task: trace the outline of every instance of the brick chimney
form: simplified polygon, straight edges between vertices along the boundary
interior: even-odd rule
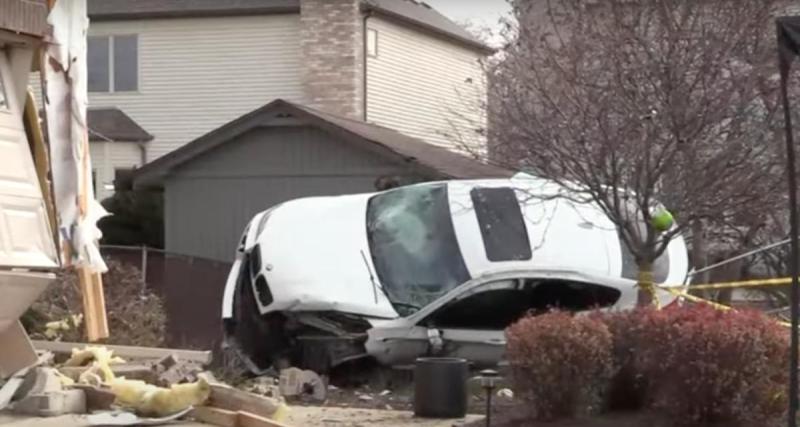
[[[360,0],[301,0],[300,33],[303,62],[302,80],[306,100],[311,107],[340,116],[357,119],[363,119],[363,51],[363,21],[360,9]]]

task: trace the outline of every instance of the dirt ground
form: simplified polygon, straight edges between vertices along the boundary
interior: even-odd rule
[[[373,426],[380,427],[446,427],[461,426],[471,422],[479,422],[484,418],[477,415],[470,415],[466,419],[446,420],[426,420],[413,418],[413,412],[346,408],[324,407],[293,407],[286,424],[296,427],[306,426],[311,427],[369,427]]]

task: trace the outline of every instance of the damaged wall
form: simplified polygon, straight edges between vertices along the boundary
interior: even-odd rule
[[[301,197],[372,192],[379,177],[390,175],[411,180],[418,180],[407,165],[398,164],[314,128],[306,126],[256,128],[192,160],[175,171],[165,181],[165,214],[166,250],[179,253],[224,261],[232,261],[236,244],[245,226],[253,215],[281,202]]]

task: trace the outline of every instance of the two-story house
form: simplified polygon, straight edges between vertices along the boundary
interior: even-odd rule
[[[485,84],[481,61],[492,50],[425,3],[411,0],[88,0],[90,22],[88,53],[90,102],[89,123],[98,198],[111,196],[116,175],[136,167],[135,185],[164,189],[166,250],[221,260],[230,260],[240,231],[253,214],[269,206],[296,197],[374,191],[377,181],[402,183],[433,179],[493,176],[507,173],[454,152],[462,143],[483,144]]]
[[[450,147],[466,142],[483,142],[481,131],[485,126],[481,105],[485,97],[484,73],[479,61],[492,50],[425,3],[413,0],[89,0],[90,33],[88,46],[91,138],[98,198],[111,196],[115,175],[153,161],[216,128],[275,99],[282,99],[338,115],[392,128],[435,145]]]

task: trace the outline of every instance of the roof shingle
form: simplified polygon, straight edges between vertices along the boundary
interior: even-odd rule
[[[112,108],[91,108],[87,110],[87,121],[89,129],[89,141],[130,142],[150,142],[154,137],[146,131],[137,123],[131,118],[119,109],[111,107]]]

